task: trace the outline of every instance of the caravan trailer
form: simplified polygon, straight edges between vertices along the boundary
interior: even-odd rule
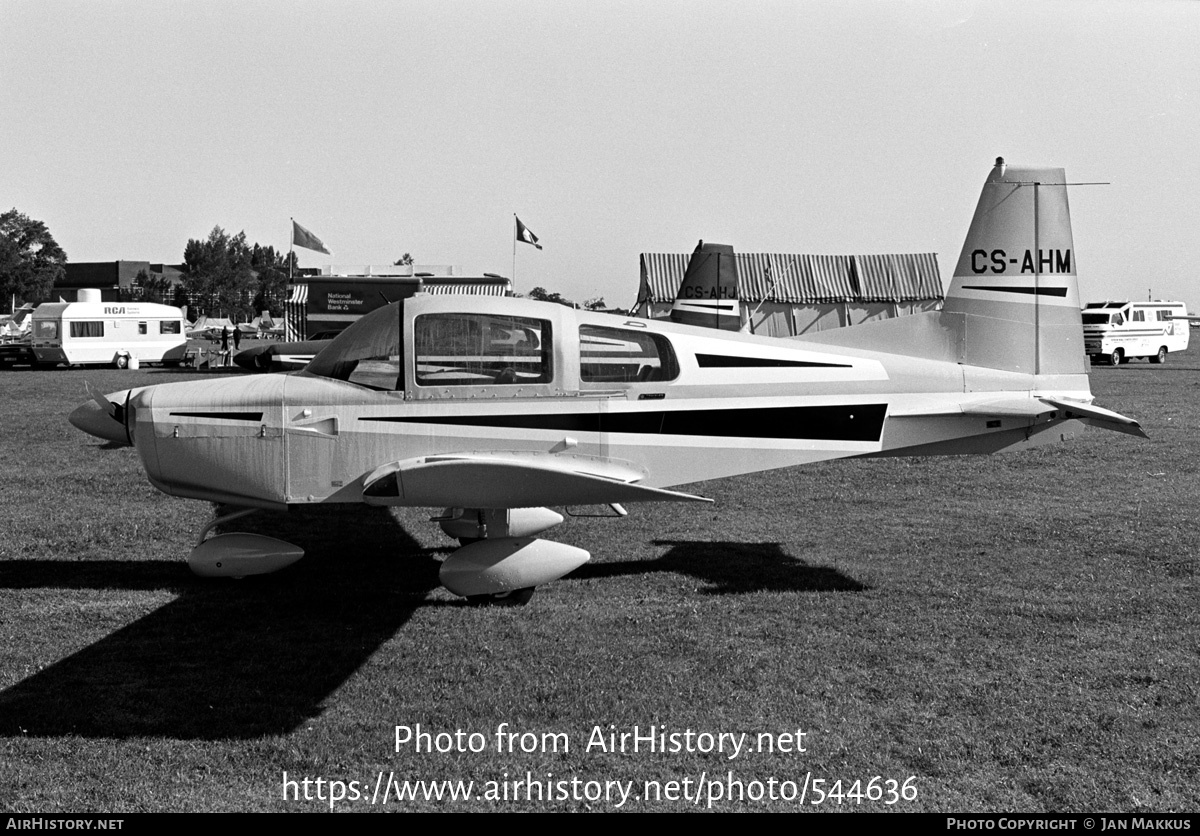
[[[1108,301],[1087,304],[1082,311],[1085,351],[1094,361],[1100,357],[1115,366],[1135,357],[1146,357],[1153,363],[1165,363],[1168,353],[1185,351],[1190,343],[1186,306],[1183,302],[1158,301],[1148,302]]]
[[[85,301],[72,303],[47,303],[38,306],[32,315],[32,349],[39,365],[78,364],[98,364],[126,368],[132,361],[153,363],[176,364],[184,359],[187,343],[183,313],[179,308],[158,304]]]

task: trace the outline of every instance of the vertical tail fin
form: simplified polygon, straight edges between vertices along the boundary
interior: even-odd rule
[[[945,300],[944,313],[963,317],[963,363],[1035,374],[1086,374],[1079,295],[1065,177],[1063,169],[1012,167],[999,158],[986,181]]]
[[[736,263],[732,246],[700,242],[690,259],[671,313],[671,320],[683,324],[737,331],[742,328],[737,289],[738,283]]]

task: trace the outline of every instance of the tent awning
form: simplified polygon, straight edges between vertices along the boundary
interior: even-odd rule
[[[755,303],[765,301],[799,304],[813,304],[837,302],[893,302],[942,300],[944,295],[935,253],[868,255],[833,255],[736,253],[740,297],[743,302]],[[682,282],[690,255],[642,253],[640,301],[668,302],[673,300]]]

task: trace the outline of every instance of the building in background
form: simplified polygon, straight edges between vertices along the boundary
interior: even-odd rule
[[[340,331],[372,310],[411,296],[418,292],[437,293],[458,293],[503,296],[512,292],[512,279],[492,274],[477,276],[457,276],[452,266],[403,265],[397,266],[328,267],[323,269],[321,275],[298,276],[293,279],[291,292],[285,306],[285,339],[289,341],[308,340],[323,332]]]
[[[144,274],[152,279],[169,281],[171,285],[177,286],[186,266],[140,261],[119,260],[102,262],[69,262],[65,264],[65,275],[53,288],[50,298],[35,301],[42,302],[63,300],[69,302],[77,301],[77,292],[81,289],[97,288],[101,291],[102,301],[111,302],[137,300],[139,292],[138,276]]]

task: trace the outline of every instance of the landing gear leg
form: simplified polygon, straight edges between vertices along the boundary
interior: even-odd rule
[[[252,508],[248,508],[229,513],[223,516],[215,514],[213,520],[202,529],[196,541],[195,546],[198,547],[203,544],[208,533],[216,527],[223,524],[246,516],[256,512],[260,509]]]

